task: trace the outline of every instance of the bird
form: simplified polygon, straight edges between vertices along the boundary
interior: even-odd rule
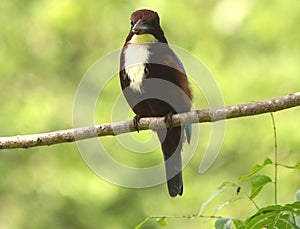
[[[181,196],[183,194],[182,163],[181,152],[184,141],[190,143],[192,128],[191,124],[177,127],[172,127],[172,115],[175,114],[190,111],[192,106],[192,90],[183,65],[178,57],[168,44],[167,40],[160,25],[160,19],[157,12],[147,9],[141,9],[132,13],[130,19],[130,30],[121,51],[119,77],[122,90],[127,101],[136,116],[133,119],[133,123],[136,130],[139,131],[138,127],[140,118],[147,117],[164,117],[167,128],[156,131],[160,142],[164,160],[168,192],[171,197]]]

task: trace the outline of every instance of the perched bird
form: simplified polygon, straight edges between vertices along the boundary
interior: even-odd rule
[[[124,96],[136,115],[133,120],[135,128],[138,132],[138,122],[141,117],[165,117],[166,124],[168,128],[157,131],[164,157],[168,190],[171,197],[175,197],[183,193],[182,171],[181,158],[182,144],[186,139],[190,143],[191,133],[191,125],[176,127],[172,127],[172,114],[190,111],[192,104],[192,93],[183,65],[179,59],[169,46],[160,25],[160,20],[158,14],[151,10],[144,9],[133,12],[131,16],[131,27],[122,50],[120,60],[120,81]]]

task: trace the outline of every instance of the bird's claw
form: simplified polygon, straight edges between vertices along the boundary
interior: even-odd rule
[[[168,128],[172,128],[173,126],[173,121],[172,117],[173,113],[171,112],[170,112],[166,115],[165,116],[165,123],[166,123]]]
[[[133,124],[136,131],[139,132],[139,121],[141,117],[137,115],[135,116],[134,116],[133,120]]]

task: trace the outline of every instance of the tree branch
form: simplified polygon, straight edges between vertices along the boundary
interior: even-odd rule
[[[56,131],[47,133],[6,137],[0,137],[0,149],[25,148],[33,147],[37,146],[50,145],[68,142],[72,142],[85,139],[110,135],[116,135],[135,131],[132,121],[121,121],[123,122],[118,122],[85,127]],[[279,98],[250,103],[204,110],[199,110],[173,115],[173,125],[176,126],[194,123],[213,122],[228,119],[249,116],[278,111],[298,106],[300,106],[300,92],[299,92]],[[139,124],[139,130],[145,130],[150,129],[155,130],[165,128],[164,117],[159,118],[141,118]]]

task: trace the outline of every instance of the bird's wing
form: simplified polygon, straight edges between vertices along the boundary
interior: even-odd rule
[[[188,143],[190,143],[191,136],[192,132],[192,125],[190,124],[188,124],[184,126],[187,140]],[[182,62],[179,57],[178,57],[174,51],[173,52],[176,59],[177,60],[182,72],[185,73],[186,76],[186,72]]]
[[[176,59],[177,60],[180,67],[182,71],[182,72],[186,74],[185,68],[184,68],[183,64],[180,59],[173,50],[173,53]]]

